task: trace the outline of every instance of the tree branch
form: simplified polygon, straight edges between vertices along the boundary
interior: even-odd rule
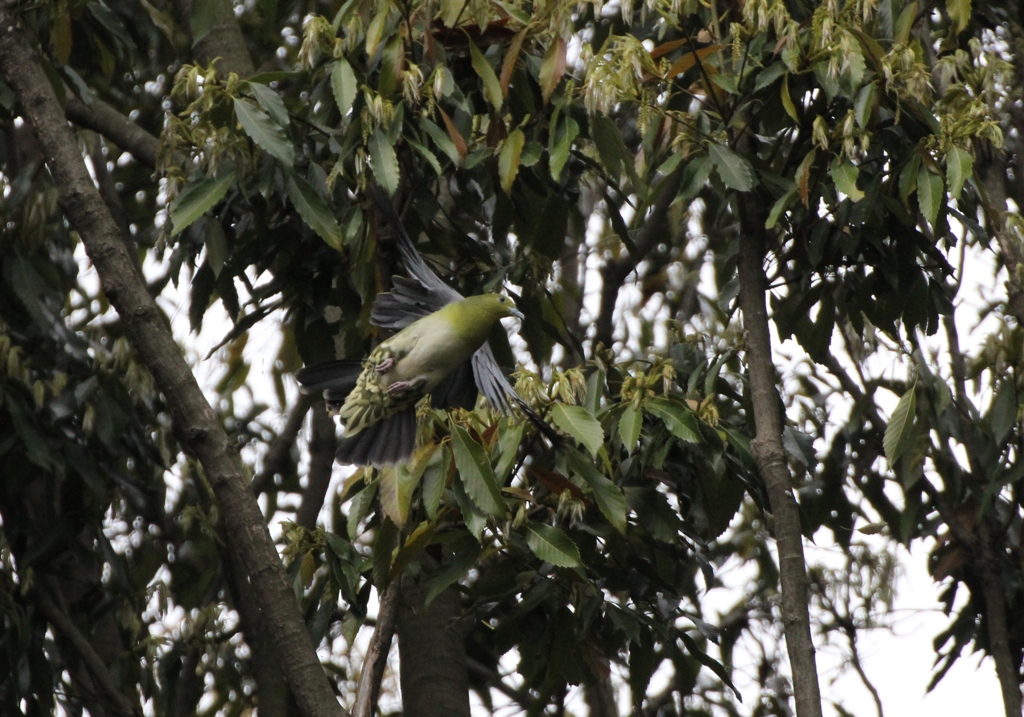
[[[142,714],[138,706],[133,704],[116,686],[106,665],[87,638],[81,633],[67,614],[37,585],[34,592],[39,609],[57,633],[73,647],[94,682],[94,687],[98,688],[104,707],[126,717],[138,717]]]
[[[401,600],[400,587],[401,580],[394,578],[380,596],[378,614],[374,632],[364,660],[357,689],[355,703],[352,709],[352,717],[371,717],[375,714],[381,682],[396,628],[398,611]]]
[[[59,194],[60,205],[72,227],[79,233],[105,292],[124,323],[125,330],[167,400],[179,434],[203,468],[217,497],[232,551],[239,556],[251,580],[284,671],[303,714],[312,717],[336,717],[345,713],[336,699],[309,638],[275,546],[249,487],[242,461],[193,376],[162,315],[135,269],[116,225],[92,182],[66,118],[9,5],[0,3],[0,69],[20,101],[23,112],[34,131]]]
[[[682,178],[682,170],[677,170],[665,179],[650,212],[645,218],[643,227],[637,235],[634,242],[637,252],[606,263],[601,270],[601,301],[599,313],[596,322],[595,346],[599,343],[611,348],[613,341],[613,317],[619,291],[626,278],[665,236],[669,208],[678,194]],[[608,211],[615,211],[612,207]]]
[[[738,202],[741,228],[739,254],[739,295],[746,338],[746,361],[748,367],[756,435],[751,444],[751,452],[765,481],[774,521],[774,535],[779,553],[783,624],[792,673],[797,716],[802,717],[821,717],[822,713],[814,646],[812,641],[808,608],[809,590],[803,551],[799,511],[791,489],[791,480],[782,439],[783,427],[778,408],[780,397],[776,388],[777,378],[773,361],[766,302],[767,282],[763,267],[766,251],[765,221],[767,213],[763,200],[754,193],[748,193]],[[740,143],[748,143],[749,139],[743,136]]]
[[[293,408],[280,432],[270,445],[263,462],[263,468],[251,481],[250,488],[254,496],[258,496],[268,488],[273,482],[275,475],[283,471],[285,466],[292,460],[291,452],[309,409],[317,401],[316,397],[303,395]]]
[[[296,523],[308,530],[314,530],[332,477],[336,442],[334,421],[327,411],[323,401],[317,401],[312,409],[311,436],[309,445],[310,461],[307,486],[303,494],[301,504],[296,514]]]
[[[156,169],[159,149],[159,140],[106,103],[95,97],[91,98],[91,104],[87,105],[73,95],[69,95],[65,110],[67,119],[79,126],[96,132],[128,152],[138,161],[151,169]]]

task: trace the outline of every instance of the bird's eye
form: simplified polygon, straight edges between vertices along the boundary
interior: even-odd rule
[[[503,296],[502,296],[500,297],[499,298],[499,302],[504,303],[506,300],[507,299]]]

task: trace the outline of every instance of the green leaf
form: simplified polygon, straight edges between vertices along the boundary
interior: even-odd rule
[[[619,131],[613,120],[603,115],[598,115],[591,120],[591,136],[597,148],[602,164],[611,178],[616,179],[620,176],[623,166],[623,152],[620,148],[622,141]]]
[[[642,414],[638,411],[630,404],[626,406],[619,420],[619,435],[624,447],[626,448],[627,453],[631,454],[638,441],[642,426]]]
[[[899,194],[904,206],[909,208],[908,202],[910,194],[916,190],[917,186],[918,171],[921,165],[920,157],[917,153],[913,153],[908,161],[904,166],[900,173],[899,182]]]
[[[463,13],[463,11],[469,0],[440,0],[440,14],[443,25],[450,28],[455,27],[455,23]]]
[[[693,199],[704,188],[714,166],[709,157],[705,156],[699,156],[688,161],[683,171],[681,195],[684,199]]]
[[[519,170],[521,153],[525,142],[525,137],[521,129],[515,129],[503,142],[499,154],[499,175],[502,189],[506,194],[510,194],[513,182]]]
[[[397,157],[393,145],[379,127],[370,138],[368,147],[374,176],[390,197],[397,191],[400,179],[400,171]]]
[[[773,205],[766,220],[765,225],[765,229],[773,229],[776,225],[783,212],[787,209],[797,195],[798,190],[798,186],[794,184],[792,188],[780,197]]]
[[[294,148],[282,127],[273,121],[268,114],[258,107],[243,99],[234,98],[234,107],[237,119],[248,136],[257,144],[290,169],[294,164]]]
[[[934,225],[938,215],[943,193],[943,179],[938,175],[931,173],[923,162],[918,170],[917,185],[919,207],[922,214],[929,224]]]
[[[971,0],[946,0],[946,8],[955,34],[962,32],[968,25],[971,15]]]
[[[421,494],[424,507],[430,520],[435,520],[444,490],[448,467],[451,461],[450,450],[445,446],[440,450],[435,450],[424,472],[422,489]]]
[[[570,449],[567,452],[568,463],[572,471],[588,483],[593,492],[600,511],[613,527],[622,534],[626,534],[627,520],[627,504],[625,496],[615,483],[600,472],[593,464],[574,450]]]
[[[353,497],[349,507],[347,519],[347,533],[350,540],[354,541],[358,535],[359,525],[369,512],[372,506],[378,490],[378,481],[375,480],[373,483],[367,486]]]
[[[572,144],[579,134],[579,127],[577,122],[566,115],[564,123],[560,125],[557,133],[552,135],[549,151],[549,168],[552,179],[559,182],[561,174],[570,154]]]
[[[429,606],[438,595],[450,586],[465,576],[475,564],[482,550],[479,542],[467,540],[467,545],[455,555],[453,559],[433,575],[428,584],[425,599],[425,606]]]
[[[772,84],[787,72],[787,67],[782,61],[771,63],[757,74],[755,81],[755,91],[759,91]]]
[[[724,183],[728,186],[738,191],[743,192],[749,191],[754,185],[755,178],[753,168],[746,159],[724,146],[713,142],[708,144],[709,155]]]
[[[405,141],[419,153],[428,163],[439,177],[442,173],[442,168],[436,157],[432,151],[419,142],[408,137],[405,137]]]
[[[436,449],[436,444],[429,444],[417,452],[412,461],[382,468],[380,472],[380,498],[383,511],[399,528],[404,527],[408,519],[412,496],[424,473]]]
[[[499,425],[499,432],[498,445],[499,455],[495,470],[495,476],[499,484],[505,484],[514,468],[519,448],[524,432],[524,425],[520,423],[512,427],[508,427],[508,419],[504,418]]]
[[[1013,380],[1002,380],[999,388],[986,415],[996,444],[1001,446],[1015,424],[1017,416],[1017,393]]]
[[[860,128],[866,129],[869,123],[877,102],[877,86],[874,82],[862,87],[858,93],[855,104],[855,120]]]
[[[479,543],[482,538],[483,532],[487,524],[487,516],[479,510],[467,493],[463,480],[456,480],[451,486],[467,529]]]
[[[572,568],[580,566],[581,562],[580,556],[577,546],[561,531],[545,524],[531,522],[527,522],[524,526],[526,530],[526,540],[529,547],[540,559],[558,567]]]
[[[859,174],[859,168],[847,159],[843,160],[837,158],[833,162],[831,168],[832,177],[837,189],[841,192],[849,197],[854,202],[858,201],[864,197],[864,192],[857,187],[857,181]]]
[[[488,516],[504,517],[508,510],[499,488],[492,468],[481,445],[473,440],[465,429],[457,425],[452,425],[451,442],[454,457],[461,481],[469,498]]]
[[[358,91],[358,83],[351,65],[343,56],[336,60],[331,76],[332,89],[337,107],[342,117],[346,116],[352,106]]]
[[[399,544],[400,532],[398,527],[389,519],[385,517],[377,529],[372,551],[373,561],[372,572],[375,586],[381,589],[390,582],[390,568],[395,549]]]
[[[270,88],[263,84],[249,81],[247,85],[263,109],[266,110],[274,122],[283,127],[287,127],[290,121],[287,109],[279,94]]]
[[[966,150],[954,146],[946,155],[947,170],[946,181],[950,198],[955,199],[960,197],[964,182],[973,174],[973,158]]]
[[[193,223],[220,202],[235,179],[235,175],[233,171],[218,179],[207,179],[192,185],[177,195],[170,205],[170,216],[172,224],[172,236],[176,235]]]
[[[469,39],[469,45],[472,67],[483,82],[483,92],[485,97],[495,110],[500,110],[503,102],[503,96],[500,83],[496,74],[484,55],[473,41]]]
[[[906,44],[912,31],[919,7],[918,2],[914,1],[906,5],[901,12],[895,24],[893,38],[894,44]]]
[[[205,234],[204,241],[207,251],[207,261],[215,277],[219,277],[221,271],[229,255],[229,251],[224,231],[219,221],[209,221],[205,223]]]
[[[439,149],[446,154],[453,163],[460,166],[462,162],[462,157],[452,139],[435,123],[425,117],[420,120],[420,125],[424,128]]]
[[[366,54],[368,58],[373,58],[382,40],[386,22],[390,13],[391,7],[391,3],[386,1],[380,3],[378,11],[370,23],[366,30],[365,43]]]
[[[342,249],[342,236],[340,226],[325,201],[307,181],[298,175],[292,174],[288,186],[288,195],[293,205],[305,223],[317,233],[328,245],[337,250]]]
[[[895,467],[896,463],[908,445],[916,409],[916,382],[900,399],[886,428],[883,440],[883,448],[890,467]]]
[[[200,42],[212,29],[218,18],[218,12],[223,6],[221,2],[210,1],[204,2],[192,3],[190,11],[190,19],[191,33],[193,45]]]
[[[799,118],[788,87],[788,74],[783,77],[783,81],[780,90],[780,97],[786,114],[795,122],[799,123]]]
[[[694,443],[701,442],[697,420],[688,407],[674,399],[658,397],[648,403],[647,408],[649,412],[662,420],[672,434],[684,441]]]
[[[600,423],[584,407],[555,403],[550,414],[554,424],[574,438],[587,448],[595,458],[604,441],[604,433]]]

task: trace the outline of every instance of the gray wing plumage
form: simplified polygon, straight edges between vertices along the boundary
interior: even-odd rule
[[[414,408],[410,408],[365,428],[354,436],[342,439],[335,455],[336,460],[343,464],[382,466],[407,461],[414,452],[417,428]]]
[[[378,294],[371,311],[370,322],[374,325],[382,328],[398,330],[406,327],[414,321],[443,307],[447,302],[439,303],[438,297],[432,295],[420,282],[400,276],[392,276],[392,291]]]
[[[378,209],[388,222],[392,230],[396,244],[407,270],[422,286],[430,296],[431,302],[438,302],[434,310],[464,298],[460,293],[443,282],[429,267],[416,249],[414,244],[404,227],[390,200],[379,187],[373,187],[370,193]]]
[[[436,409],[459,408],[470,410],[475,406],[477,395],[477,386],[474,380],[474,374],[472,360],[462,363],[431,392],[431,406]]]

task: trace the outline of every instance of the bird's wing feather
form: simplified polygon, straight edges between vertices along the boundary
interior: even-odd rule
[[[373,325],[383,328],[399,330],[406,327],[414,321],[443,307],[448,302],[440,301],[418,281],[395,275],[392,279],[392,291],[377,294],[369,320]]]
[[[561,441],[561,435],[539,415],[519,396],[498,364],[488,343],[484,344],[472,357],[473,372],[477,387],[493,407],[507,414],[511,413],[513,404],[517,405],[531,423],[550,440],[556,443]]]
[[[461,408],[470,410],[474,407],[477,396],[477,386],[474,381],[474,373],[471,361],[465,361],[436,387],[431,393],[431,404],[434,409]]]
[[[409,272],[429,293],[433,300],[442,302],[438,307],[464,298],[461,294],[444,283],[427,265],[417,250],[411,238],[405,229],[390,200],[381,188],[373,186],[370,193],[378,209],[388,222],[393,232],[396,245]]]
[[[382,466],[406,461],[413,453],[416,437],[416,421],[414,408],[409,408],[365,428],[355,435],[341,440],[335,457],[339,463],[344,464]]]
[[[474,354],[472,358],[473,375],[478,389],[493,407],[505,413],[511,412],[510,397],[515,397],[518,403],[522,403],[511,384],[497,363],[489,344],[485,342]]]

